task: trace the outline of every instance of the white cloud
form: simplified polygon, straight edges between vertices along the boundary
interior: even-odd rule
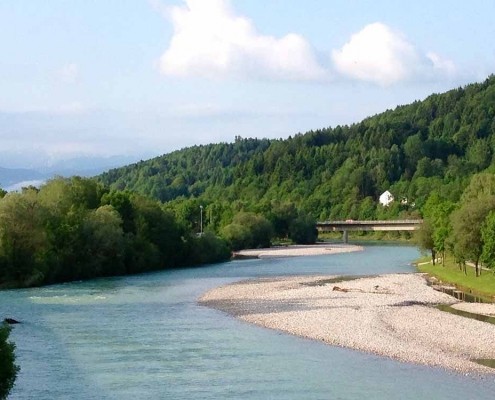
[[[174,28],[174,32],[169,47],[160,59],[160,69],[162,73],[174,76],[197,76],[216,79],[228,77],[241,78],[262,78],[292,80],[317,80],[324,79],[328,73],[319,64],[309,43],[300,35],[292,33],[280,38],[259,34],[250,19],[235,15],[228,0],[184,0],[185,6],[170,7],[169,12]]]
[[[437,78],[445,76],[451,77],[455,72],[455,66],[453,62],[442,58],[433,52],[424,55],[399,32],[395,31],[386,25],[378,22],[366,26],[360,31],[351,36],[350,40],[341,49],[332,51],[332,57],[336,70],[343,75],[355,79],[375,83],[383,86],[387,86],[402,81],[412,79],[428,79],[433,77]]]
[[[434,70],[447,75],[448,76],[453,76],[457,73],[457,69],[454,63],[450,60],[445,59],[433,52],[427,52],[426,57],[431,61]]]

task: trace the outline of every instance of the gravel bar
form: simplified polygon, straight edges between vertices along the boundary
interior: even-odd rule
[[[363,247],[361,246],[345,244],[333,244],[324,243],[326,244],[306,245],[274,246],[276,247],[260,249],[250,249],[238,251],[234,255],[235,257],[258,258],[285,257],[324,255],[362,251]]]
[[[444,368],[462,373],[495,374],[495,370],[472,361],[476,359],[495,359],[495,325],[440,311],[435,306],[439,304],[459,305],[465,304],[446,294],[436,291],[429,287],[423,274],[389,274],[340,282],[335,280],[336,276],[306,276],[260,279],[240,282],[210,290],[199,299],[200,304],[224,311],[244,321],[307,338],[318,340],[333,345],[355,349],[403,361]],[[484,308],[478,312],[491,314],[493,307],[488,311],[485,305],[478,305]],[[477,312],[476,305],[469,305],[470,312]]]

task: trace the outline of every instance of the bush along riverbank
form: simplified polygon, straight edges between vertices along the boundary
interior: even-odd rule
[[[178,223],[176,217],[158,202],[143,196],[127,192],[108,190],[94,180],[74,177],[69,179],[59,178],[50,181],[38,189],[30,186],[19,193],[9,193],[0,198],[0,288],[28,287],[54,283],[108,276],[132,274],[156,270],[224,261],[230,259],[231,253],[227,242],[211,233],[197,235]]]
[[[14,384],[19,369],[15,364],[15,345],[8,341],[10,332],[10,328],[6,322],[0,322],[0,399],[6,399],[8,396]]]

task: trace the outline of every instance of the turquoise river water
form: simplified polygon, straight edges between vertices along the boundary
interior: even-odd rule
[[[331,274],[360,275],[396,272],[414,272],[410,262],[419,256],[416,248],[397,246],[369,246],[363,252],[327,256],[238,261],[199,268],[178,270],[134,276],[79,282],[26,290],[0,291],[0,317],[10,316],[24,322],[14,327],[11,336],[17,346],[17,360],[22,369],[10,399],[264,399],[495,399],[495,377],[466,376],[439,369],[404,363],[348,349],[334,347],[243,323],[221,312],[198,305],[197,298],[209,289],[245,278],[301,274]]]

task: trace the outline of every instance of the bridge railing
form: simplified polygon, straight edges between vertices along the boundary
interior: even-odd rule
[[[343,232],[343,237],[344,243],[348,243],[348,231],[411,231],[418,230],[423,221],[419,219],[405,219],[403,220],[376,220],[374,221],[370,220],[366,221],[362,220],[329,221],[317,222],[316,225],[317,230],[321,232],[338,231]]]
[[[368,225],[372,224],[377,225],[384,224],[382,225],[393,224],[422,224],[424,220],[420,219],[406,219],[402,220],[353,220],[331,221],[318,221],[316,225],[360,225],[358,224]]]

